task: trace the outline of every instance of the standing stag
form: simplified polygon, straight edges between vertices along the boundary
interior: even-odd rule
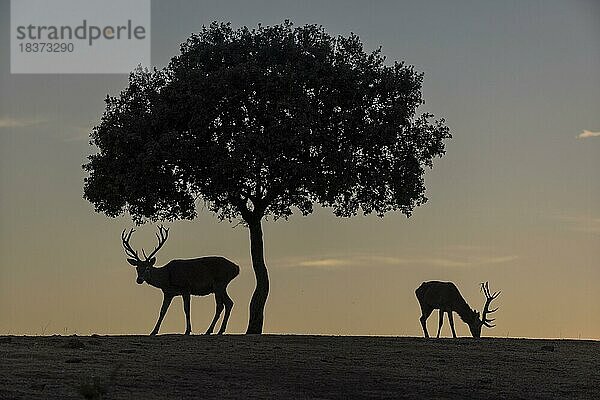
[[[239,273],[239,267],[232,262],[222,257],[215,256],[181,260],[172,260],[162,267],[154,267],[156,260],[154,256],[167,240],[169,230],[160,225],[157,232],[158,245],[148,257],[142,249],[145,260],[140,259],[137,252],[130,246],[129,241],[134,230],[122,232],[122,243],[126,253],[130,258],[126,260],[132,265],[136,267],[138,284],[146,283],[162,290],[164,297],[158,320],[150,335],[156,335],[172,300],[176,296],[182,295],[186,321],[186,329],[185,334],[189,335],[191,331],[190,310],[190,299],[191,295],[203,296],[215,293],[216,309],[215,315],[206,333],[212,333],[224,307],[225,309],[224,319],[217,334],[222,334],[225,330],[233,306],[233,302],[226,292],[227,286]]]
[[[495,326],[491,323],[495,319],[487,319],[488,314],[495,312],[498,308],[489,311],[490,303],[500,295],[500,291],[490,294],[488,282],[482,283],[481,287],[486,299],[481,318],[479,312],[471,309],[460,293],[457,287],[451,282],[428,281],[421,284],[415,293],[421,308],[422,313],[420,320],[424,333],[425,337],[429,339],[426,323],[428,318],[434,309],[439,309],[439,322],[437,336],[439,338],[440,333],[443,322],[443,313],[447,313],[454,339],[456,336],[452,312],[456,312],[460,317],[468,326],[473,337],[479,338],[481,334],[482,325],[491,328]]]

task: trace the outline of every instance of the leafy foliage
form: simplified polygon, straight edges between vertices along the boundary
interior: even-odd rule
[[[92,142],[99,150],[83,168],[90,173],[85,182],[84,197],[94,204],[97,211],[116,216],[126,211],[139,223],[146,219],[155,220],[192,219],[196,216],[195,200],[200,199],[222,219],[241,218],[248,223],[259,221],[265,216],[288,218],[296,208],[304,215],[311,213],[315,203],[332,208],[337,216],[375,213],[379,215],[398,210],[409,216],[415,207],[425,202],[424,169],[432,166],[433,159],[444,154],[444,140],[451,137],[443,120],[435,121],[430,114],[417,115],[416,110],[423,102],[421,95],[422,75],[403,63],[386,64],[380,49],[367,54],[356,35],[332,37],[321,27],[313,25],[295,27],[287,21],[281,25],[234,29],[228,24],[214,23],[191,36],[181,47],[181,52],[162,70],[136,70],[130,75],[129,86],[116,97],[106,97],[106,109],[101,122],[91,133]]]

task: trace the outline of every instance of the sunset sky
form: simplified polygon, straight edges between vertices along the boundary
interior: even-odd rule
[[[554,338],[600,338],[600,4],[596,1],[356,1],[152,1],[152,64],[160,68],[179,52],[179,44],[210,21],[230,21],[234,27],[276,24],[290,18],[296,25],[321,23],[331,35],[357,33],[370,51],[381,45],[388,60],[404,61],[425,73],[423,95],[427,103],[420,109],[445,118],[454,138],[447,142],[447,153],[426,175],[428,203],[416,209],[411,219],[398,214],[341,219],[333,216],[331,210],[318,208],[308,217],[294,216],[287,221],[264,222],[266,260],[272,282],[264,329],[266,333],[378,335],[422,335],[414,290],[425,280],[447,280],[455,282],[471,306],[480,310],[484,301],[478,283],[489,280],[491,290],[502,290],[495,328],[484,330],[483,336]],[[103,114],[105,94],[115,95],[127,85],[127,75],[10,75],[10,1],[0,0],[0,334],[148,334],[154,325],[162,299],[159,289],[135,284],[135,270],[126,262],[120,242],[120,231],[133,225],[128,215],[114,220],[96,212],[82,197],[83,163],[95,149],[88,144],[89,132]],[[200,206],[197,220],[171,223],[170,238],[158,255],[159,266],[172,259],[221,254],[241,265],[241,275],[228,286],[235,304],[227,331],[245,333],[254,279],[250,261],[248,233],[244,227],[221,221]],[[214,313],[213,297],[195,297],[192,301],[192,332],[204,332]],[[160,333],[185,331],[185,322],[180,298],[173,302]],[[135,247],[153,247],[155,226],[145,225],[132,238]],[[456,322],[458,335],[469,335],[467,325]],[[437,312],[429,320],[429,332],[435,331]],[[446,322],[443,335],[451,335]]]

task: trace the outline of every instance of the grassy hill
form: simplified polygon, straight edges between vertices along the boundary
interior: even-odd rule
[[[115,399],[255,399],[279,398],[300,399],[415,399],[438,398],[458,399],[475,398],[575,398],[586,399],[599,398],[600,368],[600,341],[506,339],[430,339],[399,337],[370,337],[279,335],[247,336],[193,336],[167,335],[154,337],[138,336],[98,336],[0,337],[0,399],[77,399],[92,398]]]

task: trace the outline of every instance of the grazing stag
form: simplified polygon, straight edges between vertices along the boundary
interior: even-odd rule
[[[481,288],[486,298],[481,318],[479,312],[471,309],[460,293],[458,289],[453,283],[449,282],[430,281],[422,283],[415,292],[417,298],[421,308],[422,313],[420,320],[424,333],[425,337],[429,339],[426,323],[428,318],[434,309],[439,309],[439,322],[437,336],[439,338],[440,333],[443,322],[443,314],[447,313],[454,339],[456,336],[452,312],[456,312],[460,317],[468,326],[473,337],[479,338],[481,334],[482,325],[491,328],[495,326],[491,323],[495,319],[487,319],[488,314],[495,312],[498,308],[491,310],[489,309],[490,303],[500,295],[499,291],[490,295],[489,286],[488,282],[482,283]]]
[[[164,244],[168,237],[168,229],[160,226],[157,233],[158,245],[148,257],[142,249],[145,260],[140,259],[137,252],[130,246],[129,241],[134,230],[122,231],[122,243],[126,253],[130,258],[126,260],[132,265],[136,267],[138,284],[146,283],[162,290],[164,297],[158,320],[150,335],[156,335],[171,302],[174,296],[182,295],[186,321],[186,329],[185,334],[189,335],[191,331],[190,312],[190,299],[191,295],[203,296],[215,293],[216,309],[215,315],[206,333],[211,335],[224,307],[225,312],[222,324],[217,334],[222,334],[225,330],[233,306],[233,302],[226,292],[227,285],[239,274],[239,267],[232,262],[222,257],[208,257],[180,260],[173,260],[162,267],[154,267],[156,260],[154,256]]]

